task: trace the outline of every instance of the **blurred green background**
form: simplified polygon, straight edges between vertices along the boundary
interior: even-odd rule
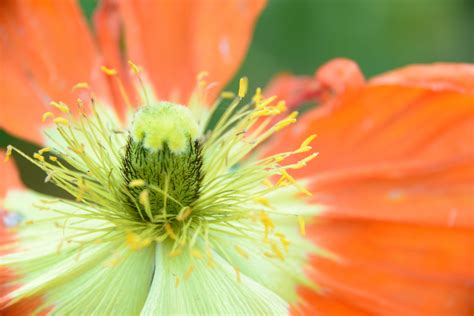
[[[440,61],[474,62],[474,1],[469,0],[270,0],[257,25],[250,50],[236,78],[245,75],[250,78],[253,85],[263,86],[278,72],[286,71],[301,74],[312,74],[316,68],[333,57],[347,57],[356,60],[365,74],[369,76],[411,63],[427,63]],[[35,187],[44,192],[51,192],[51,186],[41,185],[45,176],[35,168],[28,168],[29,164],[22,159],[16,159],[22,173],[22,178],[27,185]],[[35,146],[14,139],[0,130],[0,148],[12,143],[30,153],[35,150]],[[90,21],[92,13],[97,4],[97,0],[80,0],[83,11]],[[236,80],[229,85],[236,86]]]

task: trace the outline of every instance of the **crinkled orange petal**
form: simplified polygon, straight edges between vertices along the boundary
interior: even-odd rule
[[[290,74],[283,73],[272,79],[265,89],[264,95],[268,97],[275,95],[278,96],[278,99],[284,100],[289,111],[295,109],[302,104],[313,100],[321,93],[321,86],[315,81],[313,77],[307,76],[294,76]]]
[[[474,271],[474,258],[471,250],[474,246],[473,229],[467,229],[399,224],[370,220],[363,221],[346,219],[340,219],[319,222],[309,231],[316,243],[338,255],[339,261],[315,256],[311,261],[312,269],[309,274],[323,289],[323,293],[311,293],[307,288],[303,298],[311,299],[312,295],[327,296],[349,302],[356,307],[376,315],[469,315],[474,305],[473,287]]]
[[[41,113],[50,110],[49,101],[65,101],[71,106],[75,105],[76,97],[82,97],[88,100],[90,95],[82,91],[71,93],[72,87],[79,82],[88,82],[94,86],[94,91],[105,98],[108,94],[108,90],[104,76],[100,71],[101,59],[97,54],[85,20],[74,0],[53,1],[55,0],[38,1],[26,0],[22,1],[6,0],[0,2],[0,44],[1,58],[0,65],[2,70],[0,90],[1,103],[0,126],[15,135],[36,142],[42,141],[39,132],[41,124]]]
[[[474,94],[474,64],[435,63],[430,65],[412,65],[386,73],[376,77],[370,81],[374,84],[397,84],[430,88],[437,90],[452,90],[467,93]]]
[[[312,201],[326,210],[317,218],[309,234],[315,243],[339,256],[339,260],[316,257],[312,260],[311,276],[323,289],[322,293],[302,288],[302,303],[295,307],[295,311],[317,311],[320,303],[325,315],[349,314],[344,309],[378,315],[467,315],[474,310],[474,256],[471,251],[474,247],[474,145],[474,96],[469,90],[473,85],[474,75],[468,76],[470,65],[456,67],[464,79],[461,88],[445,84],[445,78],[456,78],[451,74],[443,74],[439,83],[425,73],[424,84],[408,80],[389,84],[377,80],[353,89],[349,89],[330,101],[333,106],[323,106],[306,114],[295,127],[280,135],[269,147],[269,152],[279,152],[292,149],[310,134],[319,134],[311,146],[321,154],[306,167],[293,173],[296,177],[306,178],[313,193]],[[448,72],[454,68],[444,68]]]
[[[158,97],[168,99],[177,99],[185,102],[195,86],[197,74],[204,70],[210,73],[209,80],[219,82],[218,86],[213,88],[216,93],[229,80],[236,71],[242,60],[249,45],[255,21],[263,8],[265,0],[233,0],[217,2],[213,0],[197,0],[193,1],[119,1],[124,22],[126,44],[128,56],[134,62],[144,67],[148,76],[157,92]]]

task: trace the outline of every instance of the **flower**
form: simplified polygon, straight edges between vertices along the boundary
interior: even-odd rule
[[[303,301],[293,309],[298,313],[313,315],[468,315],[474,308],[474,257],[471,250],[474,246],[474,148],[471,143],[474,136],[474,64],[456,64],[413,65],[378,76],[366,82],[354,62],[343,59],[337,59],[318,69],[314,77],[295,77],[283,75],[274,80],[271,89],[279,89],[298,102],[324,100],[323,105],[304,114],[297,127],[276,136],[267,154],[284,149],[304,138],[304,134],[318,132],[313,145],[321,154],[304,169],[294,173],[295,178],[305,178],[308,188],[313,194],[311,202],[321,206],[322,211],[308,229],[308,234],[314,242],[334,255],[330,257],[313,256],[308,274],[323,290],[317,291],[302,287],[299,291]],[[288,102],[288,107],[296,107],[297,103]]]
[[[11,78],[3,78],[1,93],[8,106],[2,107],[2,127],[14,134],[44,145],[30,157],[14,147],[8,146],[4,159],[8,162],[14,152],[46,172],[46,180],[64,190],[72,199],[50,197],[22,188],[4,192],[1,233],[0,274],[1,280],[0,307],[5,315],[22,313],[157,315],[174,313],[195,314],[283,314],[296,299],[296,284],[313,285],[305,280],[303,268],[308,253],[316,249],[301,236],[305,233],[305,215],[314,215],[316,208],[305,203],[306,189],[291,176],[291,171],[302,168],[316,156],[310,145],[311,135],[291,150],[263,157],[256,156],[254,150],[276,133],[296,122],[297,113],[293,112],[276,121],[271,119],[286,110],[284,102],[262,96],[260,88],[247,103],[248,81],[242,77],[237,93],[215,93],[232,74],[246,49],[254,20],[262,8],[262,1],[228,1],[219,7],[213,1],[192,2],[191,8],[176,2],[152,2],[130,6],[130,2],[104,1],[96,15],[98,39],[103,55],[97,54],[74,2],[54,1],[48,3],[6,2],[9,14],[0,16],[3,63],[11,73]],[[119,25],[124,22],[128,64],[119,55]],[[217,104],[226,104],[226,110],[213,128],[207,128]],[[287,165],[285,160],[296,154],[300,159]],[[206,82],[211,78],[219,80],[217,84]],[[34,27],[43,24],[41,33]],[[201,68],[210,73],[198,73]]]
[[[2,4],[19,8],[1,16],[2,64],[11,76],[0,85],[2,99],[17,107],[2,107],[2,127],[18,136],[42,143],[41,128],[51,142],[29,159],[48,173],[46,178],[68,191],[77,201],[52,199],[30,191],[9,191],[3,204],[1,236],[0,280],[9,286],[0,288],[4,313],[32,312],[134,313],[201,312],[285,313],[289,302],[295,314],[466,314],[472,306],[472,205],[473,201],[472,146],[468,146],[473,132],[473,65],[421,65],[395,71],[366,82],[355,63],[338,59],[322,67],[314,77],[279,77],[264,94],[285,97],[286,105],[257,91],[248,105],[242,99],[247,91],[247,81],[243,77],[238,94],[216,92],[206,78],[229,79],[245,50],[252,23],[262,6],[256,2],[236,2],[239,20],[233,10],[219,12],[218,26],[237,19],[239,27],[215,27],[208,15],[214,7],[205,0],[184,15],[190,19],[176,19],[174,6],[155,9],[106,0],[96,15],[97,38],[103,55],[98,56],[75,7],[68,1],[52,3],[66,12],[51,19],[52,7],[46,6],[32,13],[28,2]],[[205,126],[213,107],[206,107],[215,97],[229,101],[228,110],[210,133]],[[118,49],[121,20],[124,24],[128,57],[142,67],[130,62],[131,77]],[[297,124],[291,110],[308,100],[324,103],[318,108],[307,112]],[[195,25],[209,40],[198,46],[191,38],[188,25]],[[161,30],[166,24],[177,37],[147,33],[145,25]],[[301,268],[308,253],[313,253],[308,274],[315,284],[304,279]],[[202,221],[210,223],[216,216],[223,220],[206,230],[216,240],[197,229]],[[33,27],[40,22],[51,34],[46,44]],[[38,119],[50,101],[54,101],[43,116],[46,123],[53,121],[58,128],[44,127]],[[27,103],[32,114],[18,119],[18,110]],[[13,177],[11,159],[3,166],[2,173]],[[19,30],[30,37],[28,43],[11,36]],[[312,247],[298,235],[306,233],[318,247]],[[130,109],[138,99],[147,105],[136,111]],[[313,223],[307,228],[303,215],[313,215]],[[296,284],[301,284],[298,302],[293,290]],[[22,187],[15,177],[7,187]],[[316,159],[311,147],[316,146],[321,155]],[[209,76],[197,75],[201,68],[209,71]],[[163,176],[156,168],[170,171]],[[244,102],[241,112],[232,112]]]

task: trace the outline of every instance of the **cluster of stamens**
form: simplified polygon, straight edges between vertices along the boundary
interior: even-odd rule
[[[64,238],[68,243],[75,242],[82,247],[89,244],[121,239],[133,250],[139,250],[153,243],[172,242],[170,257],[176,256],[187,250],[194,260],[206,259],[211,268],[214,264],[211,251],[216,250],[231,261],[230,251],[246,259],[251,255],[238,242],[239,238],[255,241],[264,257],[283,260],[291,245],[285,234],[280,231],[272,218],[284,216],[294,218],[302,234],[306,233],[302,215],[280,212],[273,207],[269,194],[292,185],[304,194],[311,194],[289,174],[291,170],[304,167],[317,153],[311,153],[298,162],[285,165],[284,160],[293,155],[311,152],[310,143],[315,136],[308,137],[297,149],[262,158],[252,158],[252,153],[275,133],[296,122],[297,111],[275,122],[275,117],[286,111],[285,103],[274,97],[264,98],[258,88],[250,103],[241,105],[248,88],[247,78],[242,78],[237,95],[224,91],[215,102],[215,108],[222,103],[228,103],[227,108],[211,132],[204,134],[205,126],[194,126],[203,122],[185,122],[172,127],[185,126],[173,132],[164,123],[142,115],[147,111],[153,114],[155,109],[165,105],[173,110],[170,119],[190,119],[188,110],[179,105],[162,102],[146,104],[135,115],[135,121],[128,131],[121,127],[119,119],[91,99],[85,107],[83,100],[77,100],[79,115],[72,115],[69,106],[62,102],[52,102],[51,105],[59,111],[60,115],[48,112],[43,115],[43,122],[51,120],[57,127],[46,132],[51,145],[38,151],[31,158],[12,147],[8,148],[7,158],[13,149],[46,172],[46,178],[70,194],[75,200],[61,200],[77,207],[80,211],[72,213],[54,207],[56,200],[49,200],[36,207],[57,213],[57,221],[64,231]],[[204,76],[200,76],[193,100],[202,100],[206,91]],[[80,224],[87,219],[97,223],[87,227]],[[75,88],[89,90],[88,84],[80,83]],[[194,267],[191,263],[185,278],[189,277]],[[116,72],[106,69],[109,76],[116,76]],[[239,266],[235,265],[238,280],[240,276]]]

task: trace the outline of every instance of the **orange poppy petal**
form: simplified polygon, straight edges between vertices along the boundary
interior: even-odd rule
[[[353,89],[358,88],[364,85],[365,79],[357,63],[351,60],[343,58],[336,58],[325,64],[317,70],[315,76],[318,83],[324,88],[326,88],[338,95],[348,89]]]
[[[85,21],[82,17],[80,11],[74,0],[54,1],[19,1],[7,0],[0,3],[0,43],[2,75],[2,83],[0,87],[1,105],[1,127],[14,134],[38,143],[41,139],[39,132],[41,113],[50,109],[47,105],[52,100],[65,102],[73,106],[77,97],[81,96],[88,100],[89,95],[71,92],[72,87],[77,83],[86,81],[92,84],[95,91],[103,97],[107,96],[107,87],[103,76],[100,71],[101,61],[96,52]]]
[[[280,134],[270,147],[270,151],[278,152],[302,141],[310,134],[317,133],[313,146],[321,154],[307,167],[294,173],[303,176],[309,173],[314,177],[321,179],[338,175],[362,173],[369,174],[379,174],[383,173],[398,177],[419,172],[426,172],[444,166],[470,161],[474,156],[474,149],[467,140],[474,138],[474,96],[448,91],[436,91],[419,88],[396,86],[370,86],[348,92],[333,101],[337,106],[333,108],[322,107],[306,114],[294,128]]]
[[[307,299],[313,295],[333,297],[340,300],[346,300],[359,308],[376,314],[391,315],[468,315],[474,305],[473,287],[474,271],[474,258],[469,250],[474,248],[473,230],[386,223],[386,222],[342,219],[322,221],[314,225],[310,234],[317,244],[335,253],[340,257],[339,261],[318,257],[313,257],[311,275],[323,288],[323,293],[306,293]]]
[[[146,68],[147,74],[155,88],[159,97],[186,100],[195,86],[196,76],[200,71],[209,71],[211,81],[219,81],[219,86],[215,88],[216,92],[231,78],[242,60],[250,42],[253,28],[256,19],[263,8],[265,0],[230,0],[217,3],[212,0],[198,0],[191,1],[120,1],[121,10],[124,21],[128,58]]]
[[[272,80],[265,89],[265,96],[271,96],[276,95],[280,100],[285,100],[288,110],[292,110],[306,102],[314,101],[321,93],[321,86],[312,77],[306,76],[294,76],[290,74],[281,74],[272,79]]]
[[[474,148],[470,141],[474,136],[474,95],[461,88],[436,83],[435,78],[424,78],[430,85],[409,81],[391,84],[375,81],[355,89],[349,89],[330,101],[334,106],[325,106],[308,113],[295,127],[280,135],[269,147],[270,152],[284,151],[301,142],[310,134],[318,134],[312,145],[321,154],[305,168],[294,172],[295,176],[308,179],[314,202],[325,207],[326,212],[317,218],[309,234],[318,245],[336,254],[340,260],[317,257],[312,259],[310,275],[323,289],[322,293],[302,288],[303,303],[295,307],[296,311],[326,315],[357,313],[392,315],[467,315],[474,307],[473,287],[474,273],[474,258],[471,254],[474,244]],[[460,72],[464,74],[470,72],[461,66]]]
[[[431,65],[412,65],[380,75],[370,81],[374,84],[399,84],[413,86],[417,86],[435,89],[446,90],[452,90],[467,93],[474,94],[474,64],[462,64],[436,63]]]

